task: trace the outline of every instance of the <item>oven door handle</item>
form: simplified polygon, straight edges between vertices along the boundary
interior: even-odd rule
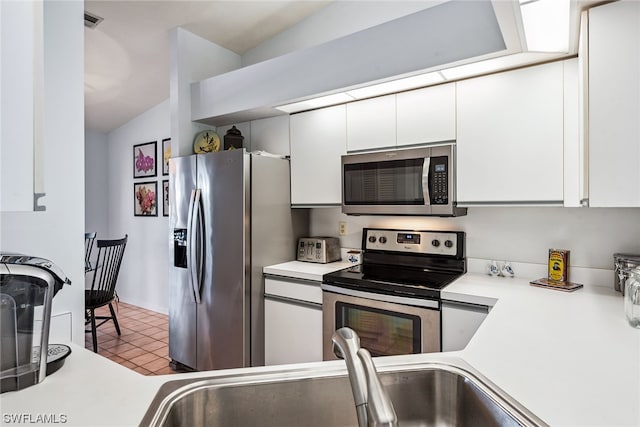
[[[408,305],[440,310],[441,306],[441,301],[438,299],[433,299],[415,298],[393,295],[380,294],[350,289],[325,283],[322,283],[321,288],[323,291],[350,296],[364,298],[378,301]]]

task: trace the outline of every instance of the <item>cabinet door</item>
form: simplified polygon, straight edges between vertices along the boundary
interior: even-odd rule
[[[313,362],[322,361],[322,312],[321,308],[298,303],[281,300],[276,297],[265,296],[265,365],[272,365],[292,363]]]
[[[464,349],[488,314],[488,307],[447,301],[443,301],[442,306],[442,351],[456,351]]]
[[[2,2],[0,6],[0,61],[2,68],[0,86],[1,101],[0,114],[0,184],[0,211],[31,211],[34,207],[34,138],[39,137],[34,131],[40,128],[40,119],[37,115],[37,110],[42,104],[42,88],[38,86],[42,79],[42,58],[36,59],[43,53],[38,51],[42,41],[38,41],[37,34],[42,35],[42,4],[34,1]]]
[[[457,191],[459,204],[562,204],[563,198],[563,62],[548,64],[457,82]]]
[[[396,147],[396,99],[394,94],[355,102],[347,104],[347,151],[355,151],[392,147]]]
[[[291,202],[294,207],[333,205],[341,205],[341,155],[346,154],[346,109],[344,105],[343,105],[292,115],[290,119],[291,181]]]
[[[446,84],[397,94],[397,146],[420,144],[434,142],[455,140],[456,136],[455,83]]]
[[[597,207],[640,207],[640,25],[640,3],[633,1],[621,1],[589,9],[589,174],[589,205]]]

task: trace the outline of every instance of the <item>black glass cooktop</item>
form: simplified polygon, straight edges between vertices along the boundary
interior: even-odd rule
[[[373,264],[375,265],[359,265],[327,274],[323,276],[323,283],[352,289],[393,295],[440,299],[440,290],[462,275],[457,272],[449,272],[437,271],[424,268],[399,268],[395,266]]]

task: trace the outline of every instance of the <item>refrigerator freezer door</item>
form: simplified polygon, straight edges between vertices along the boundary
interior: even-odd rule
[[[192,193],[197,187],[196,156],[170,159],[169,175],[170,185],[169,193],[170,217],[170,231],[171,235],[169,253],[170,257],[169,276],[169,356],[173,361],[192,368],[196,368],[196,307],[193,290],[191,283],[191,261],[185,255],[190,236],[189,223],[189,217],[194,205],[190,202]]]
[[[204,226],[204,256],[201,295],[202,303],[197,306],[197,370],[207,370],[249,366],[249,286],[250,282],[249,237],[249,186],[250,163],[249,157],[244,150],[232,150],[197,156],[198,184],[201,191]]]

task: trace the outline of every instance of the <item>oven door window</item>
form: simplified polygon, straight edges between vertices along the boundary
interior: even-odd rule
[[[421,320],[419,316],[406,314],[346,303],[338,301],[335,305],[335,321],[336,329],[343,327],[348,327],[352,329],[359,335],[361,342],[361,347],[366,348],[374,356],[382,356],[421,353]]]

